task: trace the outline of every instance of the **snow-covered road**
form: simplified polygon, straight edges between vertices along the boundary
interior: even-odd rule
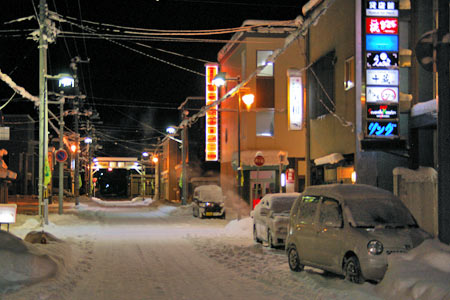
[[[249,234],[250,219],[238,221],[222,220],[199,220],[191,216],[189,207],[179,209],[165,206],[157,208],[117,208],[81,210],[77,215],[51,215],[51,223],[45,230],[64,240],[69,247],[63,247],[50,244],[37,246],[50,255],[58,254],[61,258],[58,276],[20,289],[12,293],[0,294],[0,298],[5,300],[18,299],[153,299],[381,299],[375,285],[368,283],[357,285],[346,282],[339,277],[311,269],[298,273],[290,272],[283,249],[270,249],[254,242]],[[36,224],[28,219],[19,221],[12,229],[13,233],[22,238]]]

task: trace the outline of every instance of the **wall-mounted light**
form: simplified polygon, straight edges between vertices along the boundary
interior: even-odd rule
[[[355,184],[357,179],[357,176],[356,171],[353,171],[351,175],[351,180],[353,184]]]

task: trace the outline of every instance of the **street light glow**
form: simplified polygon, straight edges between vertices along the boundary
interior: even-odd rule
[[[170,134],[174,134],[176,131],[177,130],[173,127],[168,127],[166,130],[167,133]]]

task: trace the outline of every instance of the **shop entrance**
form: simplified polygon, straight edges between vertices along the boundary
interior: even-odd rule
[[[250,198],[252,205],[252,209],[258,203],[263,196],[269,193],[275,193],[275,181],[276,171],[272,170],[265,170],[263,171],[250,171]]]

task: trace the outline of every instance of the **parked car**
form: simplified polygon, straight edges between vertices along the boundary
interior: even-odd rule
[[[300,193],[276,193],[274,194],[266,194],[256,206],[251,215],[253,219],[253,234],[255,242],[267,242],[269,247],[284,246],[287,233],[287,226],[289,222],[289,215],[293,202],[299,197]]]
[[[226,215],[224,204],[224,198],[221,187],[214,185],[201,185],[194,189],[192,205],[193,209],[193,216],[202,218],[207,217],[219,217],[224,219]]]
[[[389,192],[373,186],[357,184],[334,184],[307,187],[294,204],[291,210],[286,246],[286,251],[290,269],[294,271],[301,271],[305,265],[316,267],[335,273],[344,275],[347,280],[357,283],[361,283],[365,280],[381,281],[386,271],[388,256],[393,253],[404,253],[422,243],[424,239],[432,237],[427,233],[420,229],[410,212],[396,196]]]

